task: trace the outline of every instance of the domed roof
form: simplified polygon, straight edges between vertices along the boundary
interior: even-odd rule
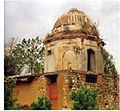
[[[83,12],[75,8],[71,8],[73,9],[70,9],[70,11],[64,14],[60,17],[59,17],[54,26],[52,31],[53,33],[58,32],[64,31],[67,30],[71,31],[76,30],[80,31],[88,35],[91,35],[98,36],[98,32],[95,26],[90,17]]]

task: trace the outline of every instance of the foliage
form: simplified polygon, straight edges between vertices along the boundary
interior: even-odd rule
[[[9,76],[13,75],[18,74],[21,72],[21,68],[24,66],[20,65],[18,67],[18,61],[17,61],[15,56],[13,55],[13,51],[17,42],[18,41],[14,38],[11,38],[9,42],[7,43],[5,43],[4,59],[4,74],[5,76]]]
[[[103,55],[104,67],[104,72],[107,74],[112,74],[116,75],[117,74],[117,70],[116,70],[114,61],[113,60],[113,56],[108,52],[104,49],[102,51]]]
[[[47,97],[38,97],[38,101],[32,103],[31,106],[30,106],[32,110],[50,110],[52,105],[50,101]]]
[[[4,66],[5,76],[16,75],[20,74],[25,68],[25,66],[28,66],[28,73],[42,73],[44,69],[43,66],[44,68],[44,47],[42,42],[43,41],[39,39],[39,37],[34,38],[36,39],[27,39],[29,40],[24,39],[19,43],[14,45],[14,48],[13,45],[9,45],[5,50]],[[11,43],[13,43],[12,41]]]
[[[22,72],[22,67],[24,67],[20,64],[19,63],[16,59],[16,57],[12,54],[9,53],[9,55],[5,55],[4,58],[4,72],[5,76],[8,76],[20,74],[21,70]]]
[[[75,89],[73,90],[71,95],[70,96],[70,97],[73,102],[73,108],[71,109],[76,110],[95,110],[97,105],[97,97],[98,93],[97,89],[95,89],[85,86],[84,87],[83,85],[78,88],[80,89]]]
[[[24,67],[24,65],[27,65],[28,67],[29,72],[32,73],[38,73],[43,72],[44,62],[44,47],[42,42],[43,41],[39,39],[39,37],[34,38],[36,39],[27,39],[29,40],[24,39],[20,42],[22,43],[17,44],[14,50],[13,49],[13,53],[16,58],[16,59],[19,63],[20,64]]]
[[[13,79],[6,79],[4,85],[4,109],[7,110],[16,110],[21,108],[19,107],[21,107],[19,103],[17,103],[17,98],[16,100],[13,96],[13,89],[15,86],[15,80]]]

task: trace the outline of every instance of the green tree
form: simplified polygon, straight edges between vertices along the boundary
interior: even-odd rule
[[[98,93],[97,89],[91,88],[83,85],[78,88],[80,89],[75,89],[73,90],[71,95],[70,96],[70,97],[73,102],[73,108],[71,109],[76,110],[95,110],[97,106],[97,97]]]
[[[22,64],[18,64],[20,63],[16,60],[16,58],[13,54],[9,53],[9,54],[4,56],[4,73],[5,77],[19,74],[21,73],[23,65]]]
[[[40,72],[42,73],[44,69],[44,46],[42,40],[39,39],[39,37],[34,38],[36,39],[27,39],[29,40],[24,39],[18,44],[16,46],[14,50],[13,49],[13,54],[16,58],[16,62],[17,60],[19,64],[18,63],[18,67],[20,65],[22,65],[24,69],[25,65],[29,66],[28,67],[28,72],[33,73],[40,73]]]
[[[104,72],[107,74],[112,74],[114,75],[119,74],[117,72],[113,58],[113,57],[109,52],[104,49],[102,51],[103,56],[104,68]]]
[[[17,103],[17,99],[14,97],[13,96],[13,89],[15,86],[15,82],[16,84],[15,79],[6,79],[4,83],[4,109],[7,110],[17,110],[21,108],[19,107],[21,107],[19,103]]]
[[[9,40],[6,44],[5,42],[4,56],[4,73],[5,77],[13,75],[18,74],[21,72],[23,66],[21,65],[18,66],[18,61],[17,61],[15,56],[13,55],[13,51],[17,42],[17,39],[13,38],[11,38],[10,41]]]
[[[7,48],[5,45],[5,49],[4,64],[4,72],[5,76],[17,75],[21,73],[25,68],[26,65],[28,67],[26,68],[28,73],[42,73],[44,69],[44,46],[42,40],[39,39],[39,37],[34,38],[36,39],[27,39],[29,40],[24,39],[19,43],[14,42],[15,40],[16,39],[12,39],[9,43],[8,45],[7,43]]]
[[[52,105],[49,99],[48,98],[43,96],[44,97],[38,97],[38,100],[37,101],[32,103],[30,107],[31,107],[32,110],[50,110]]]

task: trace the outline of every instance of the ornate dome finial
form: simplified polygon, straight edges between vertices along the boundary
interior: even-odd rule
[[[72,11],[80,11],[76,8],[71,8],[69,12]]]

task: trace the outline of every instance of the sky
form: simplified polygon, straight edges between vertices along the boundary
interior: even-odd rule
[[[120,75],[120,47],[119,49],[120,43],[120,34],[119,30],[120,22],[120,7],[119,9],[120,4],[119,0],[39,0],[35,1],[27,0],[23,0],[19,1],[15,0],[11,1],[9,0],[5,0],[5,42],[9,40],[12,36],[13,37],[20,39],[27,38],[33,38],[37,36],[38,36],[43,39],[44,39],[48,32],[49,33],[50,33],[57,19],[63,14],[68,11],[72,8],[77,8],[82,11],[84,12],[92,18],[93,22],[97,23],[98,25],[98,29],[100,33],[100,36],[104,41],[106,43],[105,48],[113,55],[117,70],[119,70],[118,71]]]

